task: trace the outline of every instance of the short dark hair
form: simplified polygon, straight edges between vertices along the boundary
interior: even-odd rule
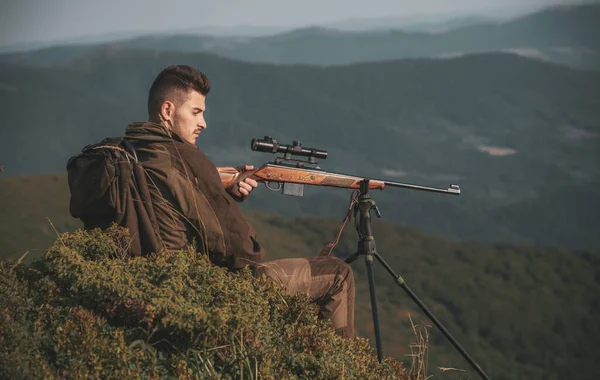
[[[207,76],[199,70],[186,65],[178,65],[176,66],[169,66],[163,69],[156,77],[150,89],[148,99],[148,113],[151,119],[160,113],[160,109],[162,105],[166,100],[170,100],[177,105],[181,104],[192,90],[200,93],[206,96],[210,90],[210,82]]]

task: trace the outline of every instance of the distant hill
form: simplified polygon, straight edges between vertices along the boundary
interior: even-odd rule
[[[458,21],[451,28],[433,32],[417,32],[413,29],[389,28],[384,30],[344,31],[322,27],[312,27],[265,36],[243,37],[190,33],[146,36],[107,43],[112,46],[127,49],[149,49],[160,52],[204,52],[244,61],[283,64],[336,65],[364,62],[411,58],[442,58],[476,53],[504,51],[584,69],[600,69],[600,43],[597,37],[600,33],[600,4],[552,7],[515,19],[501,22],[484,20],[478,23]],[[95,47],[94,45],[72,45],[61,49],[47,48],[28,52],[0,55],[0,61],[36,65],[47,65],[85,54]]]
[[[483,54],[441,61],[431,60],[403,60],[325,68],[241,63],[205,54],[160,53],[103,48],[54,68],[35,68],[5,64],[0,67],[0,100],[5,108],[0,145],[0,165],[6,166],[4,176],[63,171],[67,160],[85,145],[111,135],[121,135],[127,122],[146,119],[146,95],[151,81],[163,66],[184,63],[199,67],[209,75],[214,86],[208,100],[208,130],[198,144],[218,165],[260,164],[270,159],[268,155],[249,151],[250,139],[270,134],[282,142],[302,141],[305,146],[329,150],[330,156],[321,166],[332,171],[444,187],[457,182],[464,190],[459,198],[392,189],[376,194],[384,217],[447,237],[491,241],[533,241],[527,230],[503,227],[489,218],[495,208],[534,198],[544,191],[558,191],[566,185],[584,185],[600,178],[600,169],[596,164],[599,145],[600,73],[577,71],[509,54]],[[261,188],[250,207],[302,215],[341,216],[349,195],[344,191],[313,188],[305,189],[306,198],[276,197]],[[583,234],[596,234],[596,225],[584,226]]]
[[[513,51],[523,55],[565,63],[578,67],[600,68],[600,66],[587,65],[591,62],[599,63],[600,45],[596,37],[600,32],[600,5],[587,5],[578,7],[564,7],[547,9],[518,19],[500,23],[486,23],[464,26],[441,33],[418,33],[396,30],[361,32],[341,32],[320,28],[313,28],[295,31],[284,34],[257,39],[241,46],[221,48],[212,52],[233,58],[257,62],[292,63],[302,63],[324,65],[339,64],[390,59],[425,57],[440,57],[490,51]],[[156,48],[161,49],[157,40]]]
[[[435,15],[428,15],[418,16],[413,15],[402,17],[387,17],[367,19],[357,18],[324,24],[319,26],[331,29],[335,29],[343,31],[377,31],[394,29],[410,32],[440,33],[454,29],[467,26],[498,22],[509,17],[493,17],[475,14],[466,14],[461,16],[455,15]]]
[[[412,228],[398,226],[376,219],[372,224],[378,251],[384,259],[406,282],[493,379],[594,379],[600,376],[599,368],[595,360],[597,342],[600,337],[600,325],[596,322],[600,316],[600,251],[568,251],[559,249],[507,244],[484,245],[472,242],[455,242],[426,235]],[[46,218],[50,220],[58,233],[80,228],[80,223],[68,215],[68,195],[65,174],[57,175],[40,175],[0,179],[0,260],[9,257],[16,261],[24,251],[31,251],[26,259],[41,255],[56,238],[56,233]],[[255,228],[267,252],[267,259],[316,256],[323,246],[333,239],[339,227],[338,219],[294,218],[246,210],[245,215]],[[375,273],[382,331],[384,354],[408,362],[409,345],[415,341],[408,319],[409,313],[416,323],[431,324],[382,266],[376,262]],[[470,379],[477,376],[435,326],[431,330],[429,358],[429,373],[444,378],[437,367],[450,367],[466,370]],[[362,257],[352,264],[356,282],[356,326],[358,333],[374,342],[366,268]],[[333,254],[344,258],[356,250],[358,238],[353,226],[348,225]]]
[[[600,199],[598,195],[600,187],[600,182],[597,181],[583,185],[566,186],[558,190],[544,191],[536,198],[522,201],[495,210],[492,217],[501,225],[513,230],[530,231],[529,235],[533,243],[549,245],[590,246],[600,246],[600,233],[590,234],[585,232],[591,226],[600,232]]]

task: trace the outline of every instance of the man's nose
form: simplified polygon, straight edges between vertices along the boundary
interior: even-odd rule
[[[199,122],[198,125],[199,128],[203,129],[207,128],[207,124],[205,119],[206,118],[202,117]]]

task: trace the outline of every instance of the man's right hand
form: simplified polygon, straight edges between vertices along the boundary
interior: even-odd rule
[[[249,195],[258,185],[258,182],[251,178],[247,177],[240,181],[234,181],[227,190],[230,195],[238,202],[243,202]],[[239,169],[241,173],[254,169],[253,165],[245,165]]]

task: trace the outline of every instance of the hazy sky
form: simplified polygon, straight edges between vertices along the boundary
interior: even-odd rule
[[[161,31],[211,26],[255,25],[260,26],[286,26],[293,27],[320,24],[347,19],[389,17],[404,17],[431,14],[442,14],[491,13],[526,7],[537,7],[547,5],[580,3],[582,0],[161,0],[0,0],[0,46],[29,42],[34,42],[129,31]]]

